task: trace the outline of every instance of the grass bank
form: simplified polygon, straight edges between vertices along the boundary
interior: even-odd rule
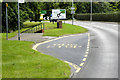
[[[64,28],[60,29],[55,28],[57,27],[57,23],[53,24],[54,23],[45,23],[45,29],[46,29],[43,35],[46,36],[57,36],[58,37],[59,36],[73,34],[84,33],[88,31],[88,30],[80,26],[73,25],[69,24],[64,24],[63,22],[62,27]],[[51,29],[48,29],[49,28]]]
[[[70,73],[70,69],[69,65],[60,60],[50,56],[43,54],[40,53],[36,51],[32,50],[32,46],[33,42],[21,41],[13,40],[15,41],[11,40],[5,40],[5,35],[6,34],[2,33],[2,77],[5,78],[69,78]],[[10,32],[9,37],[15,36],[17,34],[15,33],[11,33]]]

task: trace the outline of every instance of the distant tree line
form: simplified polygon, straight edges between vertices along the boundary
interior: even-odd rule
[[[58,2],[60,3],[56,2],[26,2],[22,4],[20,4],[20,14],[21,28],[25,26],[23,26],[23,21],[24,23],[27,19],[28,21],[31,15],[40,15],[40,11],[42,10],[46,10],[47,12],[48,17],[52,12],[52,9],[66,9],[67,13],[67,18],[69,18],[70,20],[71,16],[71,9],[70,9],[72,5],[72,3],[70,2]],[[107,13],[116,12],[120,11],[120,2],[93,2],[93,13]],[[14,31],[18,29],[18,7],[17,9],[18,5],[17,2],[8,2],[8,20],[9,28],[9,32]],[[90,13],[90,2],[74,2],[75,12],[76,14],[85,13]],[[5,32],[6,30],[6,3],[2,3],[2,31]]]

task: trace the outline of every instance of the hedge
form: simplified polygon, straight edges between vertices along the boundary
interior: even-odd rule
[[[115,12],[117,13],[93,13],[92,16],[92,20],[95,21],[105,21],[116,22],[120,22],[120,12]],[[90,20],[90,13],[86,13],[88,14],[76,14],[75,17],[77,20]]]

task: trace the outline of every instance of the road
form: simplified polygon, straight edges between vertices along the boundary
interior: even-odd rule
[[[44,44],[39,45],[37,48],[37,50],[45,54],[53,56],[59,59],[67,61],[75,64],[81,68],[77,73],[72,77],[77,78],[118,78],[118,25],[117,23],[107,22],[99,22],[81,21],[76,21],[75,20],[74,25],[78,25],[88,29],[89,31],[88,33],[80,34],[78,34],[71,36],[64,37],[57,40],[52,41]],[[83,60],[85,57],[87,51],[89,53],[86,59],[86,61],[84,61]],[[71,24],[71,21],[67,21],[64,23],[68,23]],[[84,65],[81,67],[80,64],[82,63],[84,62]],[[89,43],[89,50],[87,50],[88,47],[88,41]],[[90,41],[89,39],[90,36]],[[74,47],[75,46],[77,47]]]

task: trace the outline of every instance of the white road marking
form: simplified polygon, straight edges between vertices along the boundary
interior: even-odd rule
[[[84,64],[85,63],[81,63],[80,66],[83,66]]]
[[[83,58],[83,61],[86,61],[86,58]]]
[[[85,57],[89,56],[87,55],[83,56]]]

